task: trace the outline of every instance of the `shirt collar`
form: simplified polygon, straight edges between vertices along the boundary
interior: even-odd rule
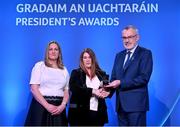
[[[128,50],[126,52],[130,51],[132,55],[134,53],[136,48],[137,48],[138,44],[133,48],[134,49]]]

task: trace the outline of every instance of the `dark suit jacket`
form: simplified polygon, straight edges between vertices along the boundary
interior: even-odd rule
[[[72,71],[69,84],[70,86],[70,91],[72,95],[71,96],[70,101],[69,116],[70,121],[74,119],[80,118],[81,113],[80,112],[76,112],[75,110],[85,112],[89,110],[90,108],[90,99],[92,96],[92,88],[87,88],[86,83],[86,75],[84,71],[83,70],[79,68]],[[98,113],[99,111],[101,115],[100,117],[101,121],[108,122],[107,111],[106,102],[105,104],[105,99],[98,99]],[[108,80],[109,75],[106,75],[106,73],[102,71],[98,71],[96,74],[100,81],[104,80]],[[75,116],[77,118],[72,118]],[[76,113],[78,114],[73,114]]]
[[[120,86],[116,89],[116,110],[118,111],[122,110],[128,112],[145,111],[149,110],[149,101],[147,84],[148,84],[152,71],[153,66],[152,55],[151,51],[142,47],[138,46],[135,50],[130,62],[126,67],[127,68],[123,68],[123,65],[126,53],[126,49],[117,54],[115,60],[112,72],[111,81],[116,80],[120,80],[121,82]]]

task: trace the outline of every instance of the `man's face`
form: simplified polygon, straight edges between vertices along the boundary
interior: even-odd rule
[[[137,44],[138,39],[139,41],[139,36],[134,29],[131,28],[126,30],[125,28],[122,32],[122,34],[123,46],[126,48],[124,49],[130,50],[134,48]]]

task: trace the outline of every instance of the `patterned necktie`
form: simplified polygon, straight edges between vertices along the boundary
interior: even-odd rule
[[[126,54],[128,55],[126,62],[125,60],[124,68],[126,68],[130,61],[130,57],[131,53],[129,50]]]

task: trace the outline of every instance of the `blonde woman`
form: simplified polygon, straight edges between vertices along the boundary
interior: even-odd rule
[[[62,56],[61,49],[58,43],[54,41],[53,41],[48,44],[45,55],[45,60],[40,62],[36,63],[32,70],[30,82],[30,86],[33,97],[29,110],[26,120],[25,125],[28,126],[66,126],[68,125],[66,115],[66,105],[68,101],[69,97],[68,90],[69,79],[69,75],[67,70],[62,61]]]

